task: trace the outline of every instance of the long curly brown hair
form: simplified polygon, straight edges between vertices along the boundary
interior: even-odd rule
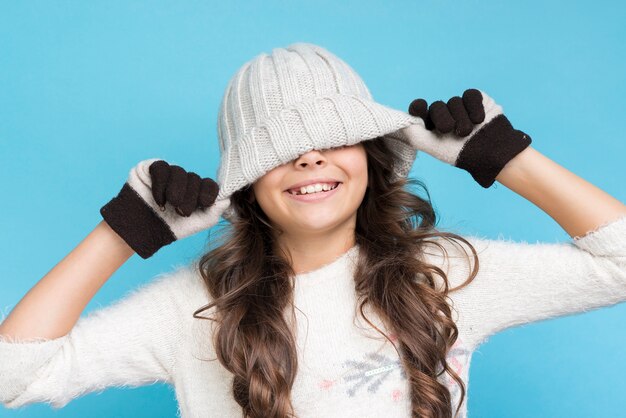
[[[423,418],[452,418],[452,401],[449,389],[436,379],[446,371],[460,386],[461,396],[454,417],[458,414],[466,393],[464,382],[446,363],[446,354],[458,338],[458,330],[453,320],[447,299],[450,292],[463,288],[473,280],[478,270],[478,258],[475,248],[460,235],[435,229],[437,218],[427,189],[421,181],[409,177],[390,182],[394,162],[386,143],[380,137],[362,142],[367,154],[369,186],[357,212],[355,236],[359,249],[354,281],[361,317],[389,341],[389,337],[365,316],[364,307],[366,303],[396,335],[402,364],[410,383],[412,416]],[[290,397],[298,366],[295,337],[284,314],[286,308],[293,305],[293,279],[296,274],[287,258],[273,250],[272,237],[280,233],[267,217],[256,201],[251,201],[251,185],[232,194],[232,204],[236,214],[222,231],[220,244],[199,258],[197,266],[213,301],[193,312],[194,318],[217,321],[212,340],[218,360],[234,377],[232,390],[234,398],[241,407],[246,418],[279,418],[296,417]],[[447,276],[439,266],[427,263],[421,258],[424,243],[432,243],[447,253],[443,246],[429,238],[459,239],[469,246],[474,255],[474,267],[468,279],[456,288],[450,290]],[[428,198],[424,199],[408,189],[412,185],[422,186]],[[213,308],[215,318],[198,316],[200,312]],[[435,285],[435,274],[443,280],[443,287]]]

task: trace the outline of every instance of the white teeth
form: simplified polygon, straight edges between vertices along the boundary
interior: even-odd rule
[[[299,194],[308,194],[315,193],[323,191],[328,191],[334,189],[338,183],[334,184],[320,183],[316,183],[318,184],[313,184],[306,186],[301,187],[299,191]],[[293,193],[291,194],[295,194],[297,193]]]

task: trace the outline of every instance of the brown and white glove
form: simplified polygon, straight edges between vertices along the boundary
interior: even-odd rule
[[[109,226],[142,258],[147,259],[161,248],[175,241],[209,228],[217,223],[222,212],[231,202],[227,199],[215,202],[219,189],[218,184],[210,178],[201,179],[197,173],[185,171],[181,166],[171,165],[164,160],[154,158],[141,161],[131,169],[128,177],[119,194],[100,209],[100,213]]]
[[[508,119],[503,113],[502,107],[484,92],[477,89],[467,89],[461,97],[457,96],[453,97],[446,103],[440,100],[434,102],[428,107],[426,101],[420,98],[412,101],[407,112],[424,120],[426,126],[412,125],[400,130],[400,136],[411,143],[416,150],[420,150],[444,162],[467,171],[483,188],[488,188],[494,183],[497,176],[506,164],[531,144],[531,137],[522,131],[514,129]]]

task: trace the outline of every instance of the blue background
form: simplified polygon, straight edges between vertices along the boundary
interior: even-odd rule
[[[166,1],[4,1],[0,3],[0,169],[2,174],[0,300],[5,315],[33,285],[80,242],[101,219],[99,208],[119,192],[130,168],[143,158],[163,158],[206,176],[216,176],[218,157],[216,125],[218,106],[228,80],[242,64],[262,52],[300,40],[320,44],[346,61],[362,76],[377,101],[405,111],[411,99],[445,100],[472,87],[483,89],[501,105],[514,126],[531,135],[535,149],[619,199],[626,202],[624,155],[626,5],[622,2],[522,1],[333,1],[295,2],[265,0],[216,2]],[[626,410],[625,303],[595,311],[509,329],[494,336],[474,354],[469,388],[469,415],[475,417],[614,417]],[[570,239],[557,223],[538,208],[502,185],[483,190],[467,173],[421,153],[411,175],[425,181],[441,219],[439,225],[462,233],[517,240],[555,242]],[[160,384],[133,389],[109,389],[100,394],[87,394],[57,412],[44,405],[31,405],[18,412],[0,408],[1,417],[135,417],[176,416],[176,403],[172,388]],[[201,254],[208,235],[201,233],[164,248],[146,262],[135,255],[118,270],[88,305],[86,312],[105,306],[156,275]]]

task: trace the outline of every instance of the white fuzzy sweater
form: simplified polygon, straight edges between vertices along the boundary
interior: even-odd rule
[[[54,407],[61,407],[80,395],[114,386],[133,386],[166,381],[174,386],[182,417],[241,417],[241,411],[231,395],[231,375],[216,361],[202,361],[215,358],[210,341],[210,321],[192,318],[192,313],[210,300],[195,268],[189,265],[164,274],[111,305],[83,316],[68,335],[50,340],[12,341],[0,338],[0,401],[9,409],[36,402],[48,402]],[[460,336],[447,361],[467,383],[472,352],[492,334],[512,326],[586,311],[626,301],[626,217],[622,217],[570,242],[533,244],[466,236],[479,252],[480,268],[477,276],[468,287],[450,294]],[[297,276],[295,292],[299,369],[292,396],[298,417],[387,417],[410,417],[408,383],[393,346],[355,314],[355,296],[352,278],[355,256],[359,249],[355,246],[334,261],[316,270]],[[446,271],[453,287],[466,279],[471,267],[458,247],[440,239],[448,251],[448,259],[435,247],[428,246],[426,257]],[[457,385],[445,373],[441,379],[450,387],[456,407],[460,393]],[[460,417],[467,417],[465,400]],[[389,331],[374,317],[376,325]]]

